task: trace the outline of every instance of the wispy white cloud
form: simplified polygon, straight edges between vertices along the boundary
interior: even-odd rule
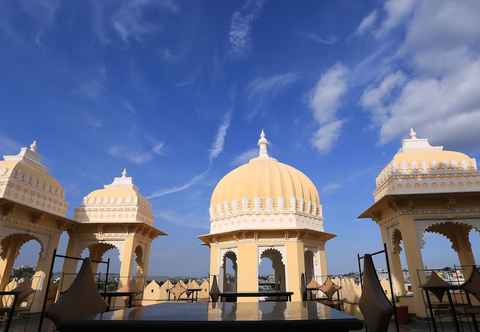
[[[258,150],[257,148],[253,148],[243,152],[232,160],[231,165],[234,166],[238,166],[247,163],[249,160],[258,156]]]
[[[342,186],[340,183],[333,182],[329,183],[320,189],[323,194],[324,193],[331,193],[336,191],[340,189]]]
[[[248,118],[253,118],[260,112],[262,108],[266,107],[269,101],[270,101],[299,79],[300,75],[296,73],[290,72],[289,73],[279,74],[267,77],[260,77],[253,80],[247,85],[246,90],[248,100],[253,103],[251,110],[248,114]]]
[[[153,199],[161,197],[167,195],[184,191],[190,188],[198,183],[205,178],[205,177],[208,173],[209,169],[207,169],[207,170],[201,173],[196,175],[189,180],[185,183],[180,185],[175,186],[161,189],[152,193],[152,194],[148,196],[149,199]]]
[[[357,36],[358,35],[362,35],[363,34],[367,31],[371,30],[375,24],[377,20],[378,14],[377,10],[373,10],[370,14],[363,18],[356,31]]]
[[[389,0],[385,1],[381,10],[374,10],[362,20],[356,31],[356,35],[361,35],[367,32],[371,32],[375,37],[380,38],[385,36],[389,32],[401,24],[412,12],[415,6],[420,1],[416,0]],[[380,12],[382,16],[380,19]]]
[[[203,180],[209,172],[212,164],[215,159],[223,152],[225,141],[231,121],[232,111],[228,111],[224,116],[222,123],[218,127],[214,140],[211,147],[209,151],[209,161],[208,166],[206,170],[194,176],[186,182],[180,185],[164,188],[158,190],[151,194],[148,198],[153,199],[161,197],[167,195],[184,191],[189,189]]]
[[[381,37],[387,34],[391,30],[398,26],[404,19],[410,15],[414,7],[418,0],[389,0],[384,3],[384,10],[386,17],[382,22],[379,28],[375,33],[376,37]]]
[[[224,148],[225,140],[228,130],[230,126],[231,118],[231,111],[228,111],[225,115],[223,120],[219,127],[218,128],[216,135],[211,147],[209,157],[209,161],[210,163],[220,155]]]
[[[313,114],[314,118],[320,126],[312,138],[312,144],[319,152],[324,153],[329,151],[340,135],[340,131],[344,122],[343,120],[338,120],[336,114],[341,103],[341,99],[346,92],[349,72],[348,68],[341,64],[336,64],[330,68],[324,73],[310,93],[309,104]]]
[[[296,81],[300,76],[296,73],[289,72],[284,74],[277,74],[272,76],[256,78],[249,83],[247,87],[247,94],[249,99],[263,95],[268,94],[275,95],[283,89],[291,84]]]
[[[3,135],[0,134],[0,153],[11,153],[15,152],[20,149],[21,146],[20,143],[13,139],[7,136]]]
[[[172,0],[127,0],[122,2],[117,6],[113,3],[97,1],[92,1],[93,17],[93,29],[98,38],[101,43],[106,44],[111,42],[111,33],[114,32],[121,40],[127,44],[133,41],[142,42],[146,36],[157,32],[163,29],[163,23],[158,20],[152,20],[150,14],[154,12],[157,13],[178,14],[181,10],[176,1]]]
[[[327,123],[321,126],[315,133],[311,140],[313,146],[321,153],[325,153],[329,152],[332,148],[335,142],[338,140],[344,121],[340,120],[336,120]]]
[[[361,97],[361,104],[365,109],[370,109],[375,118],[375,121],[381,121],[385,120],[385,115],[386,111],[384,105],[389,97],[391,97],[393,91],[397,88],[403,85],[406,80],[406,76],[401,71],[397,71],[386,76],[381,83],[377,86],[371,86],[366,89],[363,93]]]
[[[137,110],[131,102],[127,100],[123,100],[122,103],[125,108],[132,114],[137,114]]]
[[[207,217],[200,217],[197,215],[192,213],[186,214],[180,214],[176,211],[164,209],[165,210],[155,210],[155,219],[159,220],[160,222],[165,221],[169,223],[184,227],[187,227],[203,229],[209,229],[209,223]]]
[[[48,30],[52,27],[55,22],[56,17],[61,5],[61,0],[19,0],[15,1],[0,1],[0,11],[2,18],[0,21],[0,32],[16,42],[25,43],[34,42],[38,47],[43,46],[43,39]],[[33,34],[26,34],[24,28],[25,24],[31,24],[34,30]],[[12,19],[19,14],[23,15],[21,21]]]
[[[253,24],[260,14],[266,0],[247,0],[240,10],[234,12],[232,16],[229,34],[230,52],[234,56],[243,56],[251,49],[251,32]]]
[[[76,90],[74,90],[74,93],[82,96],[92,100],[96,100],[99,97],[105,92],[107,79],[107,68],[103,65],[97,68],[91,73],[89,77],[85,79],[81,82]]]
[[[147,150],[140,150],[137,148],[133,148],[129,146],[123,145],[116,145],[112,146],[108,149],[108,153],[113,157],[117,158],[124,159],[132,163],[141,165],[154,159],[155,156],[159,156],[164,155],[165,149],[165,142],[156,142]]]
[[[308,32],[303,32],[305,33],[301,33],[302,36],[318,44],[328,45],[332,45],[336,43],[338,40],[339,39],[335,36],[329,35],[331,36],[324,37],[317,34]]]

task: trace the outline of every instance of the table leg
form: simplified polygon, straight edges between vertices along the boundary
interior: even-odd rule
[[[427,301],[429,308],[430,316],[431,314],[432,324],[434,332],[437,332],[437,329],[435,320],[434,315],[430,298],[428,290],[425,290]]]
[[[7,320],[6,324],[5,329],[4,331],[8,332],[11,324],[12,319],[13,321],[13,316],[14,314],[17,301],[17,294],[14,294],[13,297],[12,305],[9,311]]]
[[[456,328],[456,331],[459,332],[460,330],[459,324],[456,312],[451,295],[450,290],[451,289],[447,289],[447,295],[452,312],[452,313],[454,320]]]

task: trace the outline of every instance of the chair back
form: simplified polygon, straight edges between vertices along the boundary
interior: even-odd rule
[[[359,302],[359,306],[369,332],[387,332],[390,320],[393,314],[393,308],[384,291],[380,283],[371,255],[366,254],[364,257],[364,266],[363,281],[362,294]]]
[[[107,305],[98,292],[97,289],[91,267],[91,263],[88,258],[84,260],[81,268],[75,279],[68,290],[63,293],[60,296],[57,302],[50,305],[45,313],[46,317],[50,318],[57,326],[68,320],[83,319],[105,311],[107,310]]]

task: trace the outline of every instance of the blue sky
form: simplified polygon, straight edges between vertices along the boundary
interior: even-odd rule
[[[170,234],[153,242],[151,274],[206,274],[208,269],[208,250],[200,245],[197,236],[209,231],[209,198],[215,184],[223,175],[253,154],[260,129],[264,128],[271,143],[270,153],[279,160],[297,167],[310,177],[318,187],[324,209],[326,230],[338,234],[327,246],[330,272],[347,272],[356,269],[355,253],[378,249],[382,245],[376,224],[355,219],[372,201],[375,176],[391,158],[410,127],[415,127],[419,136],[428,137],[432,143],[463,151],[477,158],[480,150],[480,25],[480,3],[475,0],[453,3],[447,0],[327,1],[209,1],[147,0],[71,1],[46,0],[0,0],[0,62],[1,84],[0,154],[13,153],[36,138],[49,171],[63,183],[71,211],[88,192],[109,183],[125,166],[145,196],[151,197],[157,226]],[[428,236],[425,254],[428,266],[441,266],[457,262],[447,240]],[[30,256],[22,255],[20,261],[29,263]],[[477,249],[477,233],[472,238]]]

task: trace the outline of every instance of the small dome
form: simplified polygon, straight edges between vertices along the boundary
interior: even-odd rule
[[[310,179],[300,171],[275,159],[268,156],[267,149],[268,142],[263,132],[258,144],[260,148],[259,156],[230,172],[221,179],[216,186],[211,197],[210,214],[212,221],[226,217],[251,213],[279,213],[292,212],[316,218],[321,218],[321,208],[318,191]]]
[[[153,214],[149,201],[145,199],[134,184],[132,178],[127,176],[125,168],[122,173],[121,177],[116,177],[111,185],[105,185],[104,188],[93,191],[84,197],[83,201],[80,207],[75,210],[75,215],[74,219],[80,222],[139,222],[153,225]]]
[[[461,152],[444,150],[442,146],[432,146],[427,139],[423,139],[417,138],[415,130],[410,129],[410,137],[402,140],[402,146],[393,158],[379,174],[376,179],[376,186],[375,199],[377,200],[386,194],[401,193],[413,193],[419,191],[426,192],[433,189],[430,187],[431,183],[427,184],[427,178],[436,177],[435,184],[437,191],[454,190],[451,188],[446,188],[448,184],[452,185],[456,182],[460,181],[468,184],[473,176],[478,176],[476,160]],[[462,186],[455,190],[468,190],[469,188]],[[470,180],[460,179],[465,176]],[[418,186],[425,181],[425,186]],[[416,185],[413,185],[412,181],[415,181]]]
[[[35,140],[30,147],[22,147],[20,151],[17,155],[5,155],[3,160],[0,160],[0,198],[4,198],[50,213],[65,217],[68,207],[64,195],[64,189],[58,181],[48,173],[48,169],[41,161],[41,157],[37,150],[37,144]]]

